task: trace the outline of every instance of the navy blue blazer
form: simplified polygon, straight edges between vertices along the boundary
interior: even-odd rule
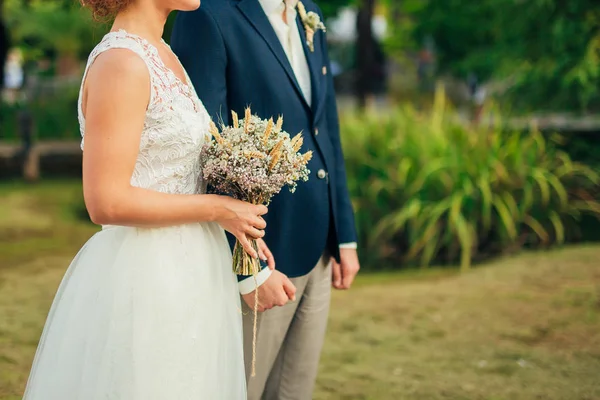
[[[263,118],[284,116],[283,129],[292,135],[302,131],[304,138],[303,152],[312,150],[314,155],[309,165],[311,173],[308,183],[300,183],[294,195],[285,188],[273,200],[265,217],[267,224],[265,240],[274,255],[278,270],[291,277],[298,277],[309,273],[326,250],[339,260],[339,244],[357,241],[353,211],[348,191],[344,161],[340,139],[338,115],[325,35],[322,31],[316,32],[314,41],[315,51],[311,52],[305,42],[305,54],[309,64],[312,83],[312,108],[305,99],[281,44],[258,0],[203,0],[198,11],[178,13],[170,45],[185,67],[200,98],[213,120],[229,123],[231,109],[243,116],[245,107],[251,106],[253,113]],[[304,0],[305,7],[322,15],[316,4],[311,0]],[[298,16],[297,22],[304,42],[305,32]]]

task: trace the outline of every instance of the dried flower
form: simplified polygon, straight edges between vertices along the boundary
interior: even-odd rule
[[[246,133],[250,133],[250,129],[249,128],[251,124],[252,120],[251,115],[251,110],[248,106],[245,110],[244,127],[244,132]]]
[[[233,127],[237,129],[238,127],[239,129],[239,124],[238,115],[235,111],[231,111],[232,117]]]
[[[298,133],[291,141],[291,147],[292,147],[294,152],[298,152],[301,148],[303,143],[303,138],[301,134],[302,133]]]
[[[271,134],[273,127],[274,123],[272,118],[270,118],[266,127],[263,139],[263,142],[266,144]]]
[[[312,158],[312,151],[309,151],[303,155],[301,162],[301,164],[306,165]]]
[[[224,141],[220,134],[218,129],[214,123],[213,121],[210,121],[209,127],[209,131],[211,134],[219,144],[223,144],[225,142]]]
[[[282,148],[284,144],[284,140],[280,140],[273,148],[270,153],[271,161],[268,168],[270,172],[276,166],[282,154]]]
[[[255,158],[262,159],[266,157],[265,154],[257,151],[245,151],[244,154],[247,158]]]

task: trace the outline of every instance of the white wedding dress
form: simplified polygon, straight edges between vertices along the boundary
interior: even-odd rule
[[[231,265],[231,253],[223,229],[216,223],[197,223],[180,226],[149,229],[115,226],[105,226],[85,244],[68,269],[53,303],[40,341],[24,396],[25,400],[246,400],[240,297]],[[140,37],[120,31],[108,33],[91,54],[85,72],[101,52],[117,48],[131,50],[144,60],[150,72],[152,90],[136,164],[131,183],[135,186],[167,193],[192,194],[202,191],[199,155],[201,147],[208,139],[209,116],[189,82],[183,83],[162,62],[155,47]],[[82,136],[86,128],[79,99],[79,114]]]

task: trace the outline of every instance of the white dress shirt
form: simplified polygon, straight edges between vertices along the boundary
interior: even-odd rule
[[[309,66],[305,54],[301,36],[296,22],[297,14],[296,8],[299,0],[259,0],[260,3],[272,26],[285,52],[302,92],[304,97],[309,105],[312,106],[312,85]],[[253,278],[251,277],[239,282],[240,294],[247,294],[253,292],[256,286]],[[260,286],[265,282],[272,272],[269,268],[265,268],[256,276],[256,283]],[[357,249],[357,243],[346,243],[340,244],[339,248],[344,248]],[[283,19],[285,11],[287,22]]]
[[[272,26],[286,54],[305,99],[311,107],[312,99],[312,92],[310,72],[308,63],[305,55],[301,36],[296,23],[297,13],[296,8],[299,0],[259,0],[260,3]],[[287,23],[283,18],[285,12]]]

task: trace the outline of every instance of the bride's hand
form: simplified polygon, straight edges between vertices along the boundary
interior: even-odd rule
[[[220,196],[220,211],[215,220],[227,231],[234,235],[249,255],[254,258],[258,258],[258,254],[252,245],[249,239],[259,239],[263,237],[266,226],[266,222],[261,216],[266,214],[268,211],[267,207],[263,205],[256,205],[224,196]]]

